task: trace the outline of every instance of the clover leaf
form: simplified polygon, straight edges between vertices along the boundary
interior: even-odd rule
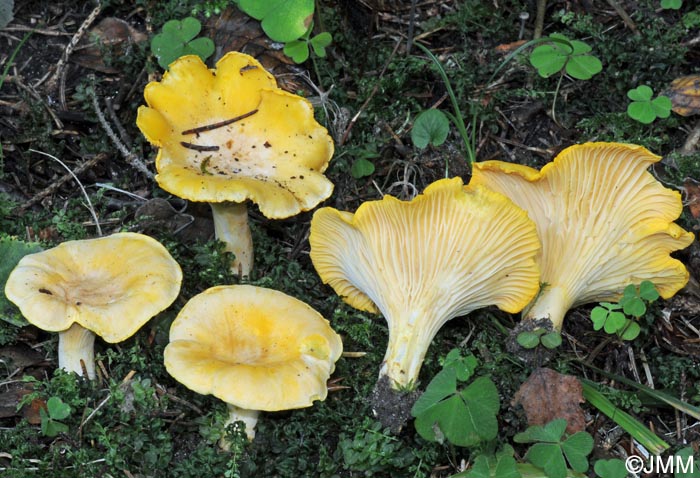
[[[505,445],[502,451],[493,456],[480,455],[475,458],[473,466],[465,473],[457,476],[465,478],[519,478],[523,475],[519,472],[514,455],[514,449],[509,445]]]
[[[568,474],[566,462],[575,471],[583,473],[589,468],[587,457],[593,449],[593,440],[589,433],[579,432],[564,438],[567,423],[565,419],[556,419],[543,426],[531,426],[525,431],[515,435],[514,441],[518,443],[534,443],[526,453],[525,458],[534,465],[543,469],[549,478],[565,478]]]
[[[697,478],[700,474],[700,461],[697,455],[694,456],[694,451],[692,447],[686,447],[677,451],[675,455],[676,459],[675,463],[679,463],[679,459],[681,464],[676,466],[676,470],[674,474],[674,478]]]
[[[423,394],[416,402],[410,413],[416,418],[415,425],[417,431],[425,440],[440,442],[446,440],[457,446],[472,446],[482,441],[493,439],[497,436],[498,426],[496,415],[500,406],[500,401],[497,389],[489,377],[479,377],[464,388],[458,389],[458,377],[471,377],[471,371],[458,371],[459,367],[473,368],[476,358],[462,360],[453,356],[440,372],[433,378]]]
[[[538,46],[531,53],[529,59],[532,66],[536,68],[540,76],[547,78],[563,70],[571,77],[582,80],[587,80],[602,70],[602,63],[598,58],[591,54],[591,47],[584,42],[576,40],[570,40],[562,34],[552,34],[549,38],[555,40],[550,43]]]
[[[4,291],[6,282],[10,274],[22,257],[29,254],[41,251],[42,249],[38,244],[25,242],[11,237],[0,238],[0,257],[2,257],[2,261],[0,261],[0,319],[19,327],[28,325],[28,322],[22,316],[17,307],[6,298]]]
[[[532,331],[523,331],[517,335],[516,340],[524,349],[533,349],[541,344],[546,348],[551,350],[561,345],[562,341],[561,336],[557,331],[547,332],[547,329],[539,328]]]
[[[653,91],[649,86],[641,85],[636,88],[629,90],[627,93],[628,98],[632,100],[627,109],[628,116],[644,124],[650,124],[657,118],[669,118],[673,104],[668,96],[660,95],[653,99]]]
[[[311,38],[307,37],[308,33],[303,38],[286,43],[283,50],[286,55],[291,58],[296,63],[303,63],[309,58],[310,52],[309,45],[317,56],[322,58],[326,56],[325,48],[332,42],[332,37],[330,33],[326,32],[323,32]]]
[[[44,435],[50,437],[54,437],[60,433],[64,433],[69,430],[68,426],[59,421],[68,417],[71,411],[70,406],[66,404],[58,397],[50,397],[46,403],[46,410],[40,408],[41,430]]]
[[[430,144],[434,146],[438,146],[444,143],[449,133],[450,124],[448,118],[442,111],[435,109],[429,109],[422,112],[416,117],[411,133],[411,138],[415,146],[420,149],[424,149]]]
[[[178,58],[185,55],[197,55],[204,61],[214,53],[215,46],[212,40],[208,38],[196,38],[201,30],[201,23],[196,19],[192,17],[187,17],[181,21],[177,20],[171,20],[165,23],[162,29],[162,32],[154,36],[151,42],[151,48],[153,53],[156,57],[160,66],[165,69],[174,61]]]
[[[239,7],[242,11],[254,18],[261,21],[261,25],[264,31],[272,40],[285,43],[297,40],[303,36],[310,26],[314,11],[314,0],[239,0]]]
[[[661,0],[660,4],[663,9],[670,9],[677,10],[681,8],[684,1],[680,0]]]
[[[610,459],[608,460],[597,460],[594,465],[594,470],[596,475],[601,478],[627,478],[628,474],[625,464],[621,459]]]

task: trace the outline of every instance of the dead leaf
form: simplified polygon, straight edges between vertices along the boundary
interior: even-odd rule
[[[521,46],[526,43],[526,40],[520,40],[512,42],[498,45],[493,49],[496,53],[505,55],[511,53]]]
[[[138,222],[138,230],[145,233],[153,233],[159,231],[167,231],[175,234],[192,224],[194,219],[191,215],[178,212],[167,200],[160,198],[155,198],[147,201],[138,208],[135,212],[135,218]]]
[[[682,116],[688,116],[700,113],[700,75],[691,75],[674,79],[668,90],[663,93],[670,98],[672,103],[672,110],[676,113]]]
[[[110,74],[118,73],[120,70],[106,64],[103,57],[106,51],[118,52],[124,54],[135,44],[147,40],[147,35],[135,29],[125,21],[114,17],[107,17],[94,27],[90,31],[79,44],[71,60],[87,68]],[[105,49],[110,46],[110,50]]]
[[[700,217],[700,182],[697,181],[691,178],[686,178],[683,185],[685,190],[685,203],[688,207],[690,212],[694,218]]]
[[[585,430],[585,417],[579,405],[585,401],[582,395],[582,386],[576,377],[562,374],[547,368],[539,368],[534,370],[528,379],[523,383],[513,399],[512,405],[521,404],[525,412],[529,425],[543,425],[553,420],[562,418],[567,420],[567,433],[571,434]]]

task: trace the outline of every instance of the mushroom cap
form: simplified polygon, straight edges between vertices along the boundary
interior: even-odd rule
[[[428,186],[422,194],[410,201],[402,201],[387,195],[382,200],[363,203],[354,214],[325,207],[315,212],[311,224],[310,240],[312,262],[324,283],[328,283],[347,303],[358,309],[373,312],[381,311],[390,326],[402,316],[425,314],[426,327],[434,335],[444,322],[454,317],[492,304],[508,312],[519,312],[533,297],[539,286],[539,272],[534,259],[539,249],[535,228],[525,213],[504,196],[479,186],[463,186],[461,178],[439,180]]]
[[[177,263],[159,242],[148,236],[135,233],[119,233],[94,239],[68,241],[50,249],[23,257],[9,276],[5,289],[6,296],[19,307],[24,317],[32,324],[46,331],[60,332],[66,330],[74,323],[92,331],[110,343],[120,342],[131,336],[152,317],[169,306],[178,296],[182,278],[182,271]]]
[[[144,94],[148,106],[140,106],[136,123],[150,143],[160,148],[156,159],[157,181],[162,188],[187,200],[207,202],[243,202],[248,199],[256,203],[267,218],[284,218],[311,209],[331,195],[334,186],[323,174],[334,151],[333,142],[326,129],[315,121],[313,107],[308,100],[278,89],[274,78],[253,57],[237,52],[229,52],[220,59],[213,70],[209,70],[200,58],[192,55],[184,56],[172,63],[160,82],[151,82],[146,86]],[[228,125],[194,133],[186,131],[249,115]],[[212,150],[201,150],[202,145]]]
[[[171,326],[170,341],[164,352],[166,370],[177,380],[190,389],[201,394],[211,394],[234,406],[252,410],[275,411],[311,406],[314,400],[324,400],[327,394],[327,382],[342,351],[342,340],[331,328],[327,320],[305,303],[278,291],[248,285],[215,286],[192,298],[183,308]]]
[[[681,194],[666,188],[646,170],[661,158],[638,145],[598,142],[575,145],[565,149],[551,162],[538,171],[529,167],[497,161],[475,163],[471,183],[485,186],[506,195],[527,212],[536,225],[543,247],[539,259],[543,282],[565,290],[570,307],[586,303],[618,299],[626,286],[648,280],[653,282],[662,297],[668,298],[684,286],[688,279],[688,272],[681,262],[670,257],[671,252],[687,247],[694,240],[694,235],[685,231],[673,222],[682,212]]]

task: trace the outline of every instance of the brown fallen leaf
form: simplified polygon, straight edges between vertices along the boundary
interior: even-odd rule
[[[103,59],[108,47],[114,49],[112,53],[124,54],[136,44],[147,40],[147,35],[137,30],[121,19],[113,17],[106,17],[89,32],[79,44],[71,60],[87,68],[110,74],[118,73],[119,69],[107,65]]]
[[[582,386],[576,377],[562,374],[547,368],[539,368],[534,370],[530,376],[521,386],[514,396],[513,405],[521,404],[525,412],[529,425],[543,425],[553,420],[562,418],[567,420],[567,433],[571,434],[585,429],[585,418],[582,410],[579,405],[585,401],[582,395]]]
[[[700,113],[700,75],[690,75],[674,79],[670,86],[663,94],[670,98],[672,103],[672,110],[676,113],[682,116],[688,116]]]
[[[700,217],[700,182],[697,181],[691,178],[686,178],[683,185],[685,190],[685,203],[688,207],[691,214],[694,218]]]

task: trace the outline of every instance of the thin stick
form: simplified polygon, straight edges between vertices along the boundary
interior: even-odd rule
[[[96,94],[92,88],[88,88],[87,91],[92,101],[92,105],[99,122],[110,139],[127,163],[142,173],[150,179],[153,179],[154,176],[141,159],[135,154],[129,151],[113,131],[102,112],[99,105]]]
[[[76,176],[81,174],[90,169],[109,156],[105,153],[100,153],[77,166],[74,172],[70,172],[52,183],[46,188],[18,207],[17,212],[21,213],[38,203],[46,197],[54,193],[68,181],[73,178],[73,173]]]
[[[249,117],[258,112],[255,108],[254,110],[233,118],[219,122],[186,130],[181,133],[182,135],[195,134],[200,134],[198,133],[209,131],[223,127]]]
[[[69,57],[89,27],[100,13],[102,8],[99,2],[96,7],[91,12],[68,44],[57,64],[54,73],[47,83],[46,90],[50,92],[55,88],[57,82],[62,76]]]
[[[220,150],[219,146],[215,145],[210,146],[198,145],[190,143],[184,142],[180,142],[181,145],[186,148],[201,152],[212,152]]]
[[[85,198],[90,212],[92,216],[96,226],[98,236],[102,236],[102,231],[96,213],[88,195],[82,184],[78,178],[68,166],[56,157],[50,154],[40,151],[32,149],[29,149],[29,151],[43,155],[49,157],[57,162],[71,175],[78,185],[83,194]]]

